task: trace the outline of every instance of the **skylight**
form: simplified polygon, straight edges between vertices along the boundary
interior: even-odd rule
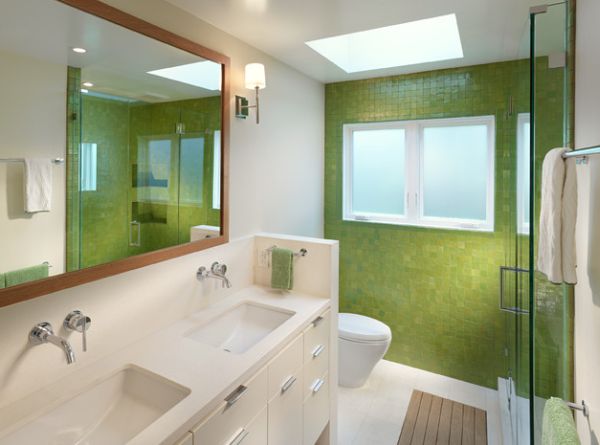
[[[209,90],[221,90],[221,65],[211,61],[204,61],[183,65],[150,71],[147,73],[157,76]]]
[[[310,47],[348,73],[409,65],[462,58],[463,52],[455,13],[442,16],[369,30],[305,42]]]

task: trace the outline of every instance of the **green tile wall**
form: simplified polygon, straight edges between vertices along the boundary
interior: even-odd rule
[[[80,89],[81,85],[81,69],[69,66],[67,72],[67,156],[66,163],[67,175],[66,206],[67,210],[66,227],[66,271],[79,270],[79,255],[80,245],[79,241],[80,233],[79,204],[79,152],[81,133],[81,121],[80,117],[81,99]]]
[[[406,75],[328,84],[326,89],[325,172],[325,237],[340,240],[340,310],[359,313],[380,319],[392,327],[393,339],[387,359],[492,388],[497,387],[497,376],[506,376],[507,367],[517,365],[504,355],[507,342],[520,354],[521,367],[527,365],[527,342],[518,342],[513,331],[506,329],[507,315],[499,310],[499,266],[519,261],[526,266],[527,238],[515,236],[516,121],[518,112],[529,112],[529,66],[527,61],[516,61]],[[342,221],[342,125],[347,123],[459,117],[493,114],[496,118],[495,232],[491,233],[446,230],[346,221]],[[540,59],[537,64],[545,91],[540,100],[544,134],[539,133],[540,157],[550,148],[562,145],[562,69],[548,70],[546,59]],[[546,298],[553,301],[560,299],[560,291],[546,292]],[[554,391],[553,383],[540,378],[540,385],[547,385],[546,392]],[[519,321],[525,340],[528,334],[524,319]],[[512,95],[515,112],[509,116],[509,99]],[[557,372],[555,367],[546,373],[552,381]],[[542,358],[552,353],[542,347]],[[514,371],[522,374],[526,369],[519,368]]]
[[[97,143],[97,189],[93,191],[80,191],[80,212],[81,234],[80,267],[84,268],[105,263],[126,257],[128,252],[128,225],[127,214],[129,199],[128,193],[129,187],[128,174],[129,106],[127,102],[96,97],[82,94],[82,143]]]

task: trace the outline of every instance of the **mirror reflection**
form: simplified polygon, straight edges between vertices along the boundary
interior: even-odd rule
[[[220,235],[221,226],[221,65],[157,41],[54,1],[6,0],[0,20],[0,58],[6,80],[0,83],[0,135],[0,182],[4,191],[0,197],[0,237],[3,248],[0,257],[0,288],[101,264],[148,252]]]

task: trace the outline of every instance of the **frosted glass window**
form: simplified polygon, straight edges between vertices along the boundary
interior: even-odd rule
[[[405,173],[405,129],[382,129],[380,130],[354,131],[352,135],[352,210],[356,213],[398,215],[404,215]]]
[[[350,124],[343,125],[344,168],[343,173],[343,220],[361,221],[451,229],[487,231],[494,231],[494,190],[495,116],[481,116],[460,118]]]
[[[529,170],[530,156],[530,118],[529,114],[523,113],[518,116],[517,141],[517,229],[519,234],[529,234],[530,216],[529,208],[530,186]]]
[[[180,165],[180,202],[187,204],[202,205],[204,169],[204,138],[200,137],[188,138],[181,138]]]
[[[213,174],[212,191],[213,189],[212,198],[212,209],[220,209],[221,205],[221,136],[221,131],[217,129],[214,133],[213,152]]]
[[[460,125],[462,126],[432,127],[423,129],[422,169],[423,173],[422,185],[423,195],[423,216],[430,217],[485,221],[487,212],[487,192],[489,174],[488,129],[486,125]]]
[[[97,144],[93,143],[81,143],[81,160],[80,187],[81,191],[97,191]]]

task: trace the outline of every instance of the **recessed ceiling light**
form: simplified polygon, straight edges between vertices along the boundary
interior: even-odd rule
[[[83,87],[80,91],[81,93],[85,93],[84,94],[89,92],[90,91],[84,88]]]
[[[402,66],[453,59],[462,58],[463,52],[455,13],[442,16],[374,29],[305,42],[310,47],[348,73]]]
[[[87,52],[88,51],[84,48],[79,47],[75,47],[71,49],[73,50],[72,51],[76,53],[83,54]]]
[[[91,82],[84,82],[82,85],[87,88],[90,88],[94,86],[95,85]]]
[[[221,90],[221,65],[211,61],[203,61],[184,65],[150,71],[147,73],[149,74],[165,78],[179,82],[184,83],[209,90]]]

